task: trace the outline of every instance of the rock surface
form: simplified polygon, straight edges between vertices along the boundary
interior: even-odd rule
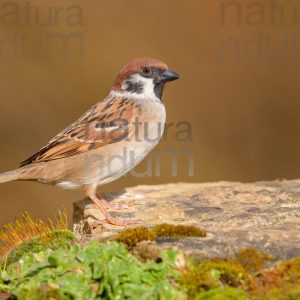
[[[288,181],[279,181],[248,183],[222,182],[215,183],[187,184],[183,183],[151,186],[140,186],[129,188],[123,193],[106,195],[106,198],[114,203],[130,203],[129,209],[111,214],[120,218],[134,218],[144,221],[140,226],[149,227],[156,224],[164,223],[194,225],[199,227],[207,232],[207,237],[203,238],[162,239],[155,242],[141,243],[141,247],[151,247],[159,250],[172,247],[176,247],[197,258],[206,257],[232,257],[241,249],[248,247],[255,248],[271,255],[276,258],[283,259],[300,256],[300,180],[292,180]],[[89,229],[94,220],[103,218],[98,210],[91,209],[84,211],[85,206],[91,203],[89,199],[85,199],[74,204],[74,230],[78,238],[85,242],[92,239],[102,240],[112,237],[125,228],[123,227],[104,225],[93,230]],[[138,225],[131,225],[126,227],[135,227]]]

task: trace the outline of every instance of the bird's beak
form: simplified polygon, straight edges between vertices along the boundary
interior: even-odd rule
[[[165,83],[166,82],[174,81],[175,80],[179,79],[179,75],[175,72],[170,70],[165,70],[160,76],[160,81]]]

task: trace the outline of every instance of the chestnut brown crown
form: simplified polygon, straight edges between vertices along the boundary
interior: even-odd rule
[[[118,75],[112,87],[112,89],[116,91],[120,91],[121,89],[122,83],[133,74],[138,73],[142,73],[146,76],[147,76],[147,72],[150,72],[150,70],[157,69],[161,70],[162,72],[168,70],[168,66],[166,64],[159,60],[152,58],[138,58],[131,61],[123,67],[119,74]]]

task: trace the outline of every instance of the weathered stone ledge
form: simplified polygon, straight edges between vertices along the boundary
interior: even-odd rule
[[[180,183],[154,186],[140,186],[129,188],[123,193],[107,195],[113,202],[131,202],[131,206],[128,210],[120,212],[111,212],[114,216],[126,218],[135,218],[144,221],[143,226],[149,227],[153,225],[162,223],[196,225],[208,233],[207,237],[201,238],[164,239],[156,243],[148,243],[149,247],[161,248],[177,247],[197,257],[231,257],[242,248],[252,247],[265,252],[277,258],[284,259],[300,256],[300,180],[290,180],[288,181],[279,181],[248,183],[225,182],[193,184]],[[102,218],[98,211],[92,209],[88,211],[89,215],[83,215],[84,207],[91,202],[87,199],[74,203],[74,230],[77,236],[85,241],[92,239],[102,240],[112,237],[125,228],[107,225],[89,232],[89,226],[96,219]]]

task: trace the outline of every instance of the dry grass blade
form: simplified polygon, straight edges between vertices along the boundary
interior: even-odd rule
[[[53,232],[59,232],[68,230],[67,214],[64,208],[63,211],[59,211],[59,214],[52,219],[49,218],[48,220],[44,221],[38,218],[32,218],[27,212],[23,212],[21,216],[13,222],[3,225],[0,229],[0,259],[2,259],[20,244],[38,238],[40,239],[43,244],[49,242],[49,234]]]

